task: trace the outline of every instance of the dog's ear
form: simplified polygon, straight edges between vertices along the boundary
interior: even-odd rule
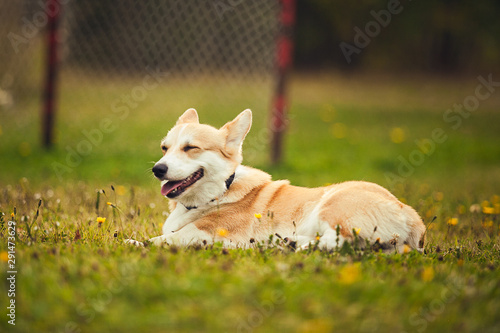
[[[177,125],[188,123],[194,123],[198,124],[199,122],[199,120],[198,115],[196,110],[192,108],[186,110],[179,118],[176,123],[176,125]]]
[[[240,152],[243,141],[249,131],[251,127],[252,121],[252,113],[250,109],[247,109],[242,112],[233,120],[225,124],[220,130],[227,131],[226,144],[226,149],[231,152]]]

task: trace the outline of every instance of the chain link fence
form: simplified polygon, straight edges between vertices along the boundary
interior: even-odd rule
[[[58,11],[60,20],[58,32],[59,51],[58,82],[58,113],[85,114],[89,103],[110,105],[123,94],[124,82],[131,82],[129,87],[134,87],[146,75],[161,76],[163,84],[184,88],[186,94],[195,94],[194,100],[206,99],[216,106],[230,99],[240,98],[253,104],[248,106],[259,112],[268,112],[273,88],[276,37],[280,28],[280,1],[262,0],[251,1],[233,0],[161,0],[147,1],[57,0],[46,1],[40,0],[0,0],[0,109],[3,116],[14,115],[19,112],[39,113],[46,65],[45,49],[47,42],[46,28],[49,16]],[[183,110],[170,110],[177,114]]]

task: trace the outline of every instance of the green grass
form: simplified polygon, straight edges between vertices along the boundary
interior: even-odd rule
[[[418,78],[407,80],[377,76],[351,78],[334,75],[319,77],[296,75],[291,83],[291,122],[286,144],[284,164],[269,166],[265,134],[268,100],[249,98],[266,89],[236,82],[232,87],[216,86],[204,89],[169,80],[153,91],[122,120],[111,109],[112,102],[135,87],[134,79],[102,83],[94,78],[79,84],[75,80],[63,87],[56,148],[48,152],[39,147],[36,100],[28,100],[16,110],[2,111],[0,154],[0,211],[4,213],[0,226],[2,259],[7,249],[8,220],[16,220],[16,327],[9,325],[5,314],[0,322],[1,331],[75,332],[190,331],[293,332],[372,331],[440,332],[449,330],[492,332],[500,330],[500,247],[499,234],[500,174],[499,93],[494,94],[455,130],[443,120],[443,112],[473,93],[477,81]],[[160,196],[158,183],[150,175],[151,162],[160,158],[159,142],[184,109],[192,106],[198,109],[202,122],[220,126],[247,107],[254,109],[254,125],[244,145],[245,163],[265,169],[276,179],[287,178],[297,185],[315,186],[352,179],[371,180],[390,188],[399,197],[414,207],[429,225],[426,253],[388,254],[350,249],[329,253],[315,250],[299,253],[280,248],[224,249],[219,245],[189,248],[136,248],[123,245],[123,238],[147,239],[158,235],[168,212],[166,200]],[[85,138],[81,131],[92,131],[108,116],[115,127],[72,169],[58,178],[52,163],[66,163],[66,146],[75,149]],[[434,128],[442,128],[449,138],[437,146],[401,183],[388,182],[387,173],[398,175],[398,155],[406,159],[417,150],[415,140],[429,139]],[[2,280],[6,282],[8,265],[2,260]],[[6,288],[1,293],[2,306],[9,301]],[[492,208],[496,214],[484,213],[482,206]],[[400,134],[399,141],[394,143],[394,131]],[[446,223],[456,217],[457,225]],[[97,217],[107,218],[99,225]]]

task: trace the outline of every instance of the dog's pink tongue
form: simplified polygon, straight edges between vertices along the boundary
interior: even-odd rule
[[[164,197],[165,196],[175,189],[181,185],[181,181],[168,181],[168,182],[164,184],[161,188],[161,193]]]

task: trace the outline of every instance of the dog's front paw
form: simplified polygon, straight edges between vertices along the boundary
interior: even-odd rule
[[[309,248],[310,247],[310,243],[306,243],[306,244],[299,246],[296,248],[295,252],[307,251]]]
[[[126,244],[129,244],[134,245],[138,247],[144,247],[144,243],[142,242],[137,241],[132,239],[128,239],[124,240],[125,245]]]

